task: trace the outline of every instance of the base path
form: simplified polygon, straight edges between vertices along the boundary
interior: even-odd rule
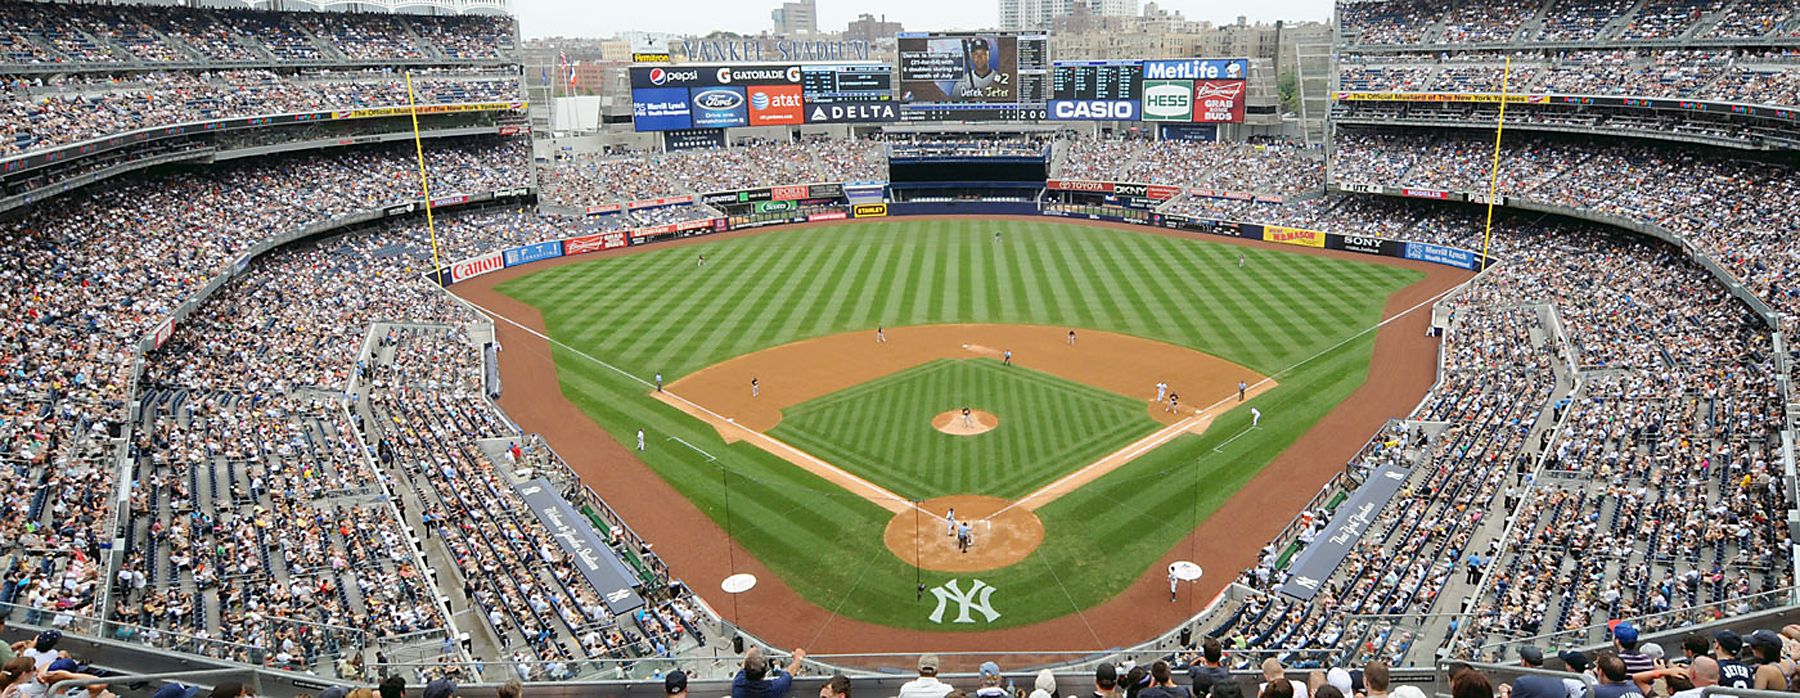
[[[495,329],[506,350],[498,355],[506,390],[499,404],[525,431],[542,433],[583,480],[655,547],[670,568],[713,607],[731,615],[733,604],[718,585],[734,571],[755,574],[760,584],[739,597],[738,625],[780,647],[804,647],[810,652],[996,652],[1008,650],[1083,651],[1138,643],[1152,638],[1192,616],[1256,560],[1258,553],[1389,418],[1408,414],[1435,381],[1438,340],[1428,336],[1430,306],[1421,307],[1383,326],[1378,332],[1366,382],[1278,456],[1218,510],[1117,595],[1082,612],[1026,626],[986,631],[939,631],[899,629],[843,618],[793,589],[563,395],[549,342],[512,322],[542,334],[545,325],[537,309],[495,291],[495,284],[554,266],[580,263],[604,255],[629,255],[756,234],[781,234],[793,226],[708,236],[561,259],[503,270],[452,286],[451,291],[499,314]],[[1394,317],[1470,279],[1471,273],[1428,263],[1211,236],[1126,224],[1056,221],[1087,226],[1332,257],[1418,270],[1427,276],[1387,298],[1383,318]],[[1177,560],[1195,560],[1209,571],[1200,582],[1182,589],[1180,603],[1168,602],[1167,565]],[[815,225],[860,225],[865,223],[837,221]],[[988,216],[968,216],[967,220],[996,220]],[[1015,219],[1043,223],[1039,216]]]
[[[1010,506],[1010,500],[976,495],[956,495],[927,500],[920,503],[918,511],[900,514],[891,519],[884,533],[884,543],[893,554],[907,563],[931,570],[956,573],[984,571],[1008,566],[1023,560],[1043,542],[1045,531],[1042,523],[1032,512]],[[970,523],[974,542],[966,552],[961,550],[945,516],[954,509],[958,521]]]
[[[1255,385],[1265,378],[1253,370],[1203,352],[1155,340],[1082,328],[1074,345],[1067,343],[1068,327],[985,324],[948,324],[885,328],[885,342],[877,342],[875,331],[848,332],[793,342],[722,361],[678,379],[664,388],[748,428],[767,433],[780,422],[782,409],[869,382],[938,359],[1002,358],[1010,350],[1015,365],[1146,401],[1146,414],[1164,424],[1173,424],[1208,403],[1235,392],[1239,381]],[[1157,382],[1168,383],[1171,392],[1183,396],[1183,413],[1170,413],[1154,402]],[[760,392],[753,397],[749,381],[757,379]]]

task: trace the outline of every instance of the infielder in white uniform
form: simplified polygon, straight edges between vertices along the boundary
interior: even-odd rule
[[[951,536],[955,535],[957,528],[957,522],[954,508],[950,508],[945,516],[947,526],[946,535]]]
[[[1262,413],[1256,408],[1252,407],[1250,411],[1253,419],[1252,428],[1258,427]]]

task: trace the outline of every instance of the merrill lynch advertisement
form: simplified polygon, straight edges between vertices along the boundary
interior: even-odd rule
[[[1467,250],[1419,242],[1407,242],[1405,246],[1405,258],[1461,268],[1473,271],[1477,265],[1478,254]]]

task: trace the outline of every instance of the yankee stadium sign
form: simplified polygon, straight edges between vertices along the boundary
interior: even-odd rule
[[[775,61],[782,62],[805,61],[870,60],[870,43],[862,40],[814,41],[770,37],[735,39],[687,39],[678,45],[687,62],[746,62]]]

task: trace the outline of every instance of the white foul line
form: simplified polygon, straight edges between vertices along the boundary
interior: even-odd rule
[[[911,501],[836,466],[755,430],[739,427],[751,441],[760,440],[763,449],[774,454],[777,449],[800,456],[817,467],[827,470],[869,493],[906,505],[900,507],[885,505],[864,494],[874,503],[896,513],[904,511],[910,507],[925,511]],[[484,314],[507,323],[551,344],[562,348],[648,387],[655,387],[654,383],[647,381],[595,357],[473,302],[462,299],[470,306]],[[699,404],[677,395],[665,389],[662,394],[709,416],[721,423],[737,426],[735,422]]]

